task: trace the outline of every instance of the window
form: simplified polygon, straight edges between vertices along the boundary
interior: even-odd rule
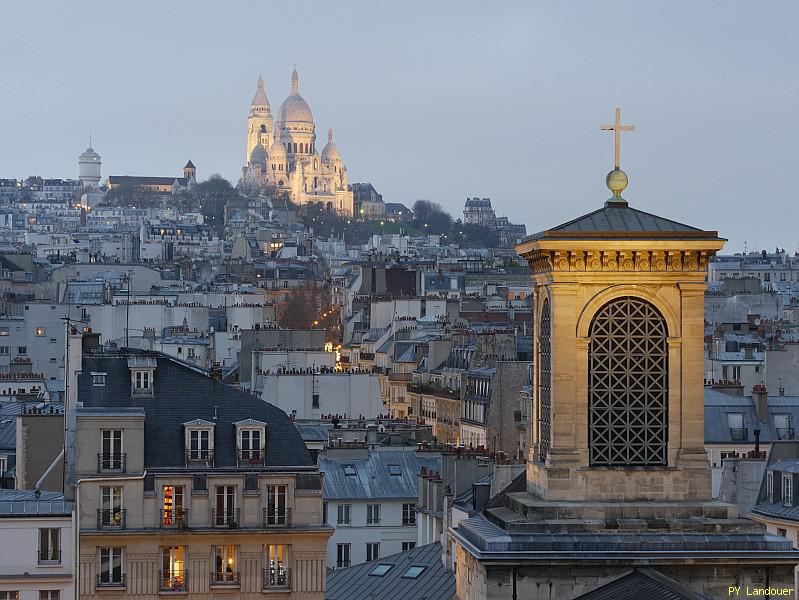
[[[186,516],[184,510],[184,486],[162,486],[163,495],[162,514],[162,520],[161,522],[163,527],[181,527],[185,525]]]
[[[379,547],[380,545],[378,542],[366,543],[366,562],[376,560],[379,558]]]
[[[243,461],[259,463],[261,460],[261,447],[262,433],[260,429],[240,429],[240,440],[241,458]]]
[[[666,322],[660,313],[652,304],[635,297],[622,297],[605,304],[594,317],[590,327],[589,358],[589,457],[592,465],[616,466],[653,466],[666,464],[668,421],[668,355]]]
[[[405,541],[407,542],[402,542],[402,552],[405,552],[414,549],[416,546],[416,542],[410,541]]]
[[[350,514],[351,516],[351,505],[338,505],[337,510],[337,525],[349,525],[351,521]]]
[[[39,563],[60,563],[61,558],[60,539],[60,529],[56,528],[41,528],[39,531]]]
[[[402,471],[400,465],[393,464],[389,464],[388,467],[389,475],[392,476],[400,476],[402,475]]]
[[[777,535],[784,537],[787,537],[787,530],[783,528],[777,528]]]
[[[8,346],[0,346],[0,355],[9,355],[10,353],[10,347]]]
[[[357,475],[357,472],[353,464],[346,464],[342,466],[342,467],[344,474],[348,476],[353,476]]]
[[[38,326],[40,327],[36,327],[35,331],[37,337],[43,337],[47,334],[46,333],[45,327],[44,327]]]
[[[60,600],[60,590],[41,590],[39,593],[39,600]]]
[[[338,543],[337,546],[337,559],[336,564],[337,568],[349,567],[351,563],[351,543]]]
[[[100,549],[100,566],[98,576],[98,586],[115,586],[124,585],[124,578],[122,558],[123,549],[119,547],[105,547]]]
[[[372,569],[369,573],[370,576],[376,576],[381,577],[388,573],[394,565],[381,563]]]
[[[787,506],[791,506],[793,502],[792,493],[792,486],[793,478],[792,474],[788,474],[782,476],[782,496],[783,504]]]
[[[265,588],[287,588],[289,585],[289,576],[287,556],[287,547],[284,545],[276,545],[272,544],[266,546],[266,559]]]
[[[101,430],[101,452],[99,464],[100,470],[124,470],[124,462],[122,430]]]
[[[414,565],[414,566],[409,567],[407,571],[403,574],[402,578],[408,578],[415,579],[419,577],[423,573],[426,568],[425,566]]]
[[[267,491],[266,526],[284,525],[288,525],[287,496],[287,485],[267,485]]]
[[[19,591],[0,591],[0,600],[19,600]]]
[[[187,592],[186,551],[185,547],[181,546],[162,547],[162,566],[160,574],[160,590],[170,592]]]
[[[150,390],[151,373],[148,371],[143,371],[139,370],[133,372],[134,378],[134,392],[145,392]]]
[[[18,346],[18,349],[17,354],[20,355],[26,355],[27,353],[27,347],[25,346]]]
[[[767,471],[767,489],[768,499],[770,503],[774,503],[774,480],[772,471]]]
[[[92,385],[97,386],[106,386],[106,381],[107,373],[91,373],[92,381]]]
[[[236,547],[232,545],[215,546],[215,569],[213,577],[213,583],[218,584],[230,584],[237,585],[239,581]]]
[[[794,438],[794,433],[790,414],[774,414],[774,424],[778,440],[789,440]]]
[[[101,506],[99,511],[98,524],[98,528],[107,527],[124,527],[124,511],[122,507],[122,486],[101,486]]]
[[[367,525],[375,525],[380,523],[380,508],[381,508],[379,504],[367,504]]]
[[[728,425],[732,441],[745,441],[747,438],[747,431],[744,427],[744,417],[743,413],[728,413]]]
[[[539,459],[545,463],[551,443],[551,312],[549,300],[544,298],[540,322],[540,331],[538,343],[539,383],[538,389],[539,399]]]
[[[189,432],[189,460],[209,460],[211,457],[210,435],[211,431],[207,429],[191,429]]]
[[[7,457],[5,456],[0,456],[0,477],[5,476],[5,475],[7,468]]]
[[[415,505],[410,503],[404,503],[402,510],[402,525],[416,525],[416,512]]]
[[[218,527],[235,527],[237,523],[237,511],[235,507],[235,486],[216,486],[216,507],[214,511],[214,525]]]

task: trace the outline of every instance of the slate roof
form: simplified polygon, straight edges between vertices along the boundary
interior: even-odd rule
[[[183,177],[169,177],[147,176],[109,176],[109,184],[114,185],[144,186],[147,185],[173,185],[176,181],[183,186],[187,186],[188,180]]]
[[[612,234],[626,238],[651,237],[653,233],[657,233],[658,237],[714,239],[719,239],[716,231],[707,231],[639,210],[626,205],[606,204],[604,207],[552,228],[526,237],[523,242],[539,240],[545,238],[578,239],[582,237],[597,237],[597,233]]]
[[[23,410],[29,410],[35,408],[39,408],[48,413],[52,410],[58,413],[63,413],[63,404],[55,402],[29,401],[20,401],[11,399],[0,402],[0,450],[15,450],[16,446],[16,416],[22,414]]]
[[[668,577],[656,570],[647,568],[634,569],[634,571],[575,599],[576,600],[710,600],[710,598],[693,590],[687,586]]]
[[[82,374],[78,377],[78,393],[85,409],[99,408],[118,409],[143,408],[145,413],[145,468],[185,467],[185,443],[183,423],[196,419],[202,419],[216,423],[214,430],[215,467],[231,468],[237,465],[235,430],[234,423],[250,418],[266,422],[266,467],[281,468],[313,467],[313,462],[295,425],[282,410],[243,391],[221,383],[160,353],[128,350],[124,352],[84,354]],[[154,397],[132,397],[130,391],[130,372],[128,368],[128,358],[133,356],[154,358],[157,364],[154,376]],[[107,372],[106,386],[93,386],[90,372]]]
[[[334,570],[327,576],[327,585],[326,600],[450,600],[455,596],[456,587],[454,574],[445,570],[442,558],[442,548],[440,543],[432,543],[401,553],[384,557],[348,568]],[[421,566],[425,567],[421,574],[416,578],[403,577],[411,566]],[[379,565],[392,565],[383,576],[369,575]]]
[[[21,517],[60,516],[69,516],[74,506],[73,502],[65,502],[63,494],[59,492],[52,492],[42,491],[38,497],[33,490],[11,490],[1,489],[0,494],[0,518]]]
[[[368,457],[359,459],[347,458],[336,459],[320,458],[319,463],[320,471],[324,473],[324,500],[373,499],[418,499],[418,475],[420,467],[424,466],[429,470],[440,471],[440,456],[420,455],[413,451],[393,450],[370,451]],[[399,475],[390,475],[389,465],[399,465]],[[354,467],[355,474],[347,475],[344,470],[345,465]]]
[[[775,426],[775,415],[790,415],[791,426],[799,433],[799,396],[768,396],[768,408],[769,418],[768,422],[762,422],[758,419],[754,403],[751,396],[732,396],[710,388],[705,388],[704,393],[705,416],[704,423],[704,431],[705,443],[742,444],[754,444],[754,429],[760,429],[760,441],[765,444],[778,440],[777,432]],[[743,415],[743,426],[746,430],[746,440],[732,440],[728,417],[729,413],[739,413]]]

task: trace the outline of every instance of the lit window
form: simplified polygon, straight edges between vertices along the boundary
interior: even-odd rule
[[[166,592],[187,592],[186,569],[186,549],[182,546],[162,547],[162,569],[160,573],[160,590]]]
[[[289,579],[287,555],[287,546],[271,544],[266,546],[266,560],[267,568],[265,576],[265,589],[282,588],[287,588],[289,585]]]
[[[410,567],[409,567],[407,571],[403,574],[402,578],[408,578],[415,579],[419,577],[423,573],[426,568],[427,567],[415,565]]]
[[[215,546],[215,570],[213,576],[213,584],[231,584],[236,585],[239,581],[239,574],[237,570],[237,565],[236,547],[232,545]]]
[[[42,337],[46,335],[46,331],[44,327],[36,327],[36,336],[38,337]]]

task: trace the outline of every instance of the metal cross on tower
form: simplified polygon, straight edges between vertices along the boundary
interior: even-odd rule
[[[620,169],[620,151],[621,131],[635,131],[635,125],[621,125],[621,110],[618,106],[615,111],[615,125],[602,125],[600,130],[607,131],[615,131],[615,161],[614,165],[616,170]]]

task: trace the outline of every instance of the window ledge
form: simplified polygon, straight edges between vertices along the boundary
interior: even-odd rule
[[[158,595],[171,596],[183,596],[188,594],[188,590],[160,590]]]
[[[223,591],[223,590],[238,591],[241,587],[240,583],[218,583],[210,585],[210,589],[214,590]]]

